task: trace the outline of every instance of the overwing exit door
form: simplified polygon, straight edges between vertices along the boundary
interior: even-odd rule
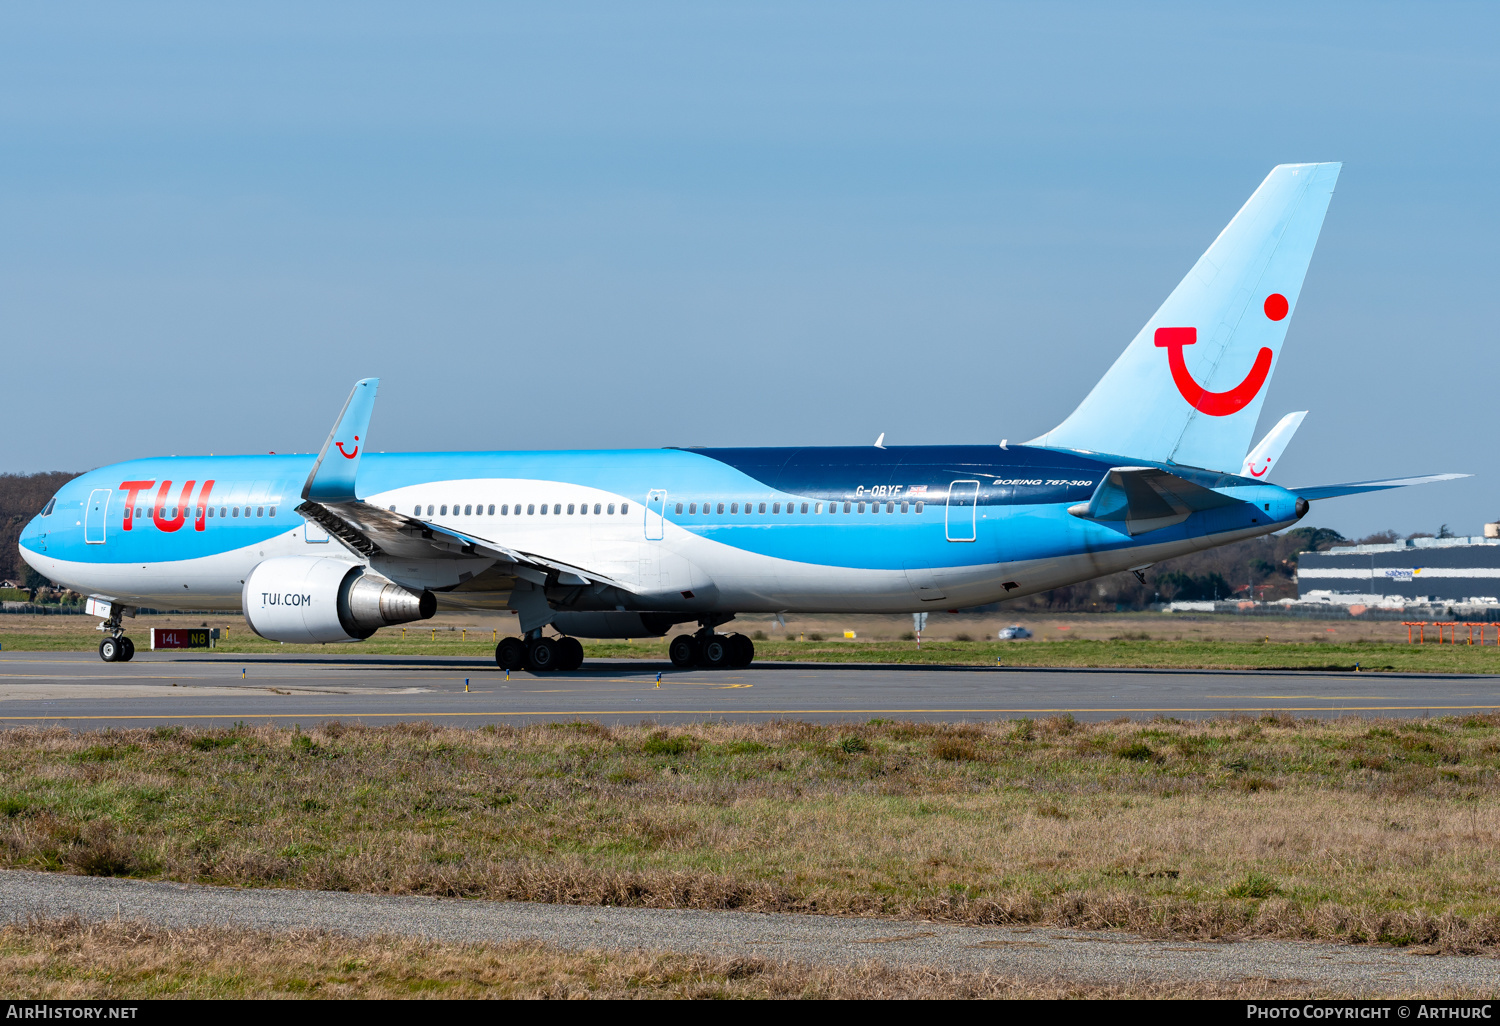
[[[648,494],[645,510],[645,540],[662,540],[664,536],[664,513],[667,494],[665,490],[652,490]]]

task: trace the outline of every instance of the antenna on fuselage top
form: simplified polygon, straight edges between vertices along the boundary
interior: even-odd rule
[[[874,444],[874,447],[879,448],[885,448],[883,444],[885,434],[883,431],[877,438]]]

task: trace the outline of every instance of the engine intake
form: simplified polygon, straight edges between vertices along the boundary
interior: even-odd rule
[[[376,574],[367,567],[332,558],[295,556],[267,559],[256,566],[244,582],[242,597],[244,615],[252,630],[268,640],[290,643],[325,643],[364,640],[380,628],[430,618],[436,610],[436,597],[429,591],[416,592]]]

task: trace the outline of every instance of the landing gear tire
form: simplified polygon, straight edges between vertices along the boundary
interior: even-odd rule
[[[519,638],[509,637],[496,644],[495,659],[498,667],[503,670],[518,670],[525,666],[527,661],[527,647]]]
[[[730,640],[727,636],[714,634],[701,645],[700,658],[702,665],[711,669],[719,669],[731,665],[732,650]]]
[[[527,647],[527,662],[528,668],[535,672],[545,672],[554,670],[559,668],[560,657],[557,642],[553,639],[542,637],[531,641]]]
[[[99,643],[99,653],[102,660],[106,662],[120,661],[123,651],[123,647],[118,639],[113,637],[106,637]]]
[[[557,640],[556,644],[558,649],[559,657],[558,669],[565,671],[574,671],[580,668],[584,660],[584,652],[582,644],[576,638],[566,637]]]
[[[669,656],[673,665],[679,668],[686,668],[691,667],[698,661],[698,644],[691,634],[682,634],[675,637],[669,645]]]
[[[739,668],[748,667],[753,660],[755,652],[753,643],[750,638],[742,634],[737,633],[728,636],[731,655],[729,663],[732,667]]]
[[[118,660],[127,662],[134,658],[135,651],[135,647],[132,640],[127,636],[122,636],[118,639],[123,650]]]

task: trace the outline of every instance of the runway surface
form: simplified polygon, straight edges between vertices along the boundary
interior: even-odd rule
[[[1477,956],[1422,957],[1416,952],[1383,947],[1255,940],[1226,943],[1147,939],[1119,933],[1047,928],[974,927],[930,922],[783,914],[556,905],[279,889],[245,889],[87,877],[10,870],[0,871],[0,921],[23,921],[32,915],[79,918],[86,922],[120,919],[177,928],[213,925],[272,931],[315,928],[359,936],[394,935],[463,942],[540,940],[570,949],[661,950],[831,965],[878,961],[899,967],[932,966],[949,971],[1106,983],[1277,980],[1362,993],[1430,993],[1448,988],[1492,989],[1497,965],[1493,958]]]
[[[824,722],[872,719],[977,720],[1071,714],[1081,720],[1167,716],[1186,719],[1271,711],[1299,716],[1438,716],[1500,709],[1500,676],[1237,671],[1103,670],[786,664],[761,664],[737,671],[676,670],[668,664],[627,661],[592,661],[578,672],[538,675],[499,672],[492,661],[457,657],[434,658],[141,653],[129,664],[106,664],[90,653],[0,652],[0,726],[57,724],[80,730],[173,723],[224,727],[237,721],[309,724],[333,718],[373,723],[418,719],[453,725],[587,718],[608,722],[797,719]]]

